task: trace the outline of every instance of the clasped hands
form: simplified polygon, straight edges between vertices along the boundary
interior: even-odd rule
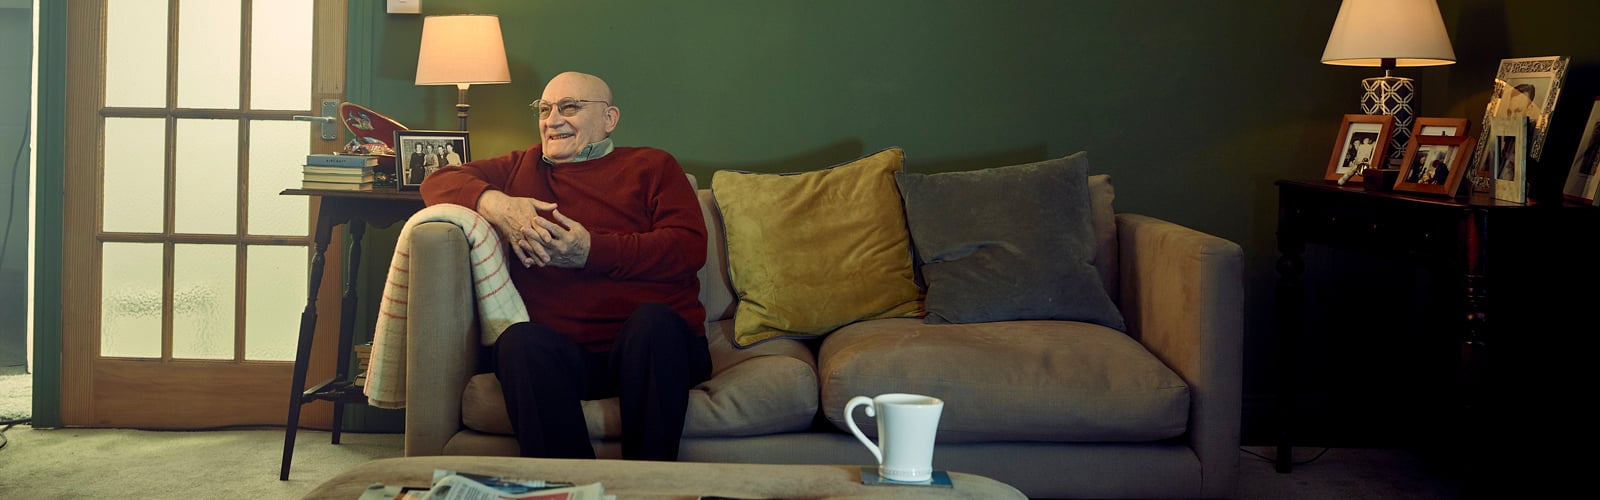
[[[478,208],[507,242],[524,267],[547,266],[562,268],[581,268],[586,264],[591,244],[590,233],[583,225],[559,212],[556,204],[532,198],[513,197],[491,189],[480,196]],[[540,211],[550,212],[554,220],[539,215]]]

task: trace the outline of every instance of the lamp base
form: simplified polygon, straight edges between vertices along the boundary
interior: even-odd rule
[[[1362,79],[1364,92],[1361,101],[1361,106],[1364,113],[1370,115],[1389,115],[1394,117],[1393,132],[1389,142],[1386,166],[1397,169],[1402,161],[1415,119],[1413,104],[1416,94],[1414,80],[1407,78],[1387,76]]]
[[[457,112],[457,116],[459,123],[459,131],[467,131],[467,123],[468,111],[470,107],[467,97],[468,91],[468,87],[465,83],[458,85],[458,102],[456,106]]]

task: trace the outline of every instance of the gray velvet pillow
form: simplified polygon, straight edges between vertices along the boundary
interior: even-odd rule
[[[971,171],[931,174],[897,173],[896,180],[905,203],[909,227],[921,272],[927,284],[926,323],[963,323],[1039,319],[1085,321],[1125,331],[1124,319],[1107,293],[1094,264],[1096,248],[1087,178],[1088,162],[1085,151],[1062,158],[1027,164]]]

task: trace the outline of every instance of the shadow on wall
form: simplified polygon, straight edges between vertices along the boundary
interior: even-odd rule
[[[700,188],[709,188],[712,176],[716,171],[725,170],[766,173],[795,173],[819,170],[851,161],[865,155],[863,143],[857,139],[840,141],[808,151],[801,152],[785,157],[751,163],[725,164],[700,162],[677,158],[685,171],[695,176]]]
[[[699,188],[709,188],[712,175],[719,170],[726,170],[765,173],[801,173],[821,170],[852,161],[878,151],[866,151],[863,141],[857,139],[838,141],[819,148],[779,158],[751,163],[732,164],[699,162],[680,158],[684,169],[695,176],[700,184]],[[916,151],[905,150],[907,172],[932,173],[966,171],[1031,163],[1050,159],[1048,146],[1043,143],[1027,147],[968,156],[920,161]]]

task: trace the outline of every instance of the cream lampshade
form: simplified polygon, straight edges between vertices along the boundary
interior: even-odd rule
[[[1364,113],[1374,115],[1386,114],[1394,116],[1394,133],[1389,146],[1389,163],[1397,167],[1404,153],[1415,117],[1414,108],[1416,89],[1412,79],[1391,76],[1390,71],[1397,67],[1431,66],[1454,64],[1455,56],[1438,7],[1436,0],[1343,0],[1321,59],[1324,64],[1349,66],[1382,67],[1385,72],[1384,76],[1364,79],[1361,105]]]
[[[460,130],[466,131],[468,111],[467,91],[471,84],[501,84],[511,82],[498,17],[490,15],[445,15],[424,17],[415,81],[415,85],[457,85],[458,92],[457,114]]]

